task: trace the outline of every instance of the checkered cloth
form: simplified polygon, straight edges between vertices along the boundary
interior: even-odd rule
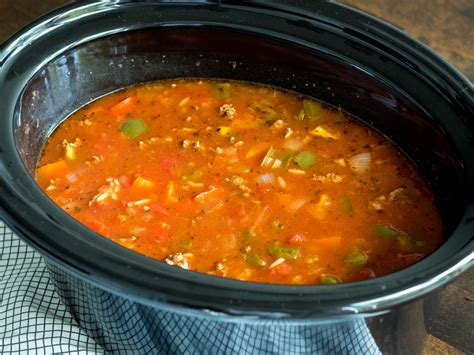
[[[85,331],[79,328],[60,300],[49,277],[41,256],[16,236],[0,220],[0,354],[101,354],[105,353],[92,339],[88,337]]]
[[[0,220],[0,354],[222,354],[287,354],[291,353],[330,354],[381,354],[363,319],[328,325],[318,326],[298,325],[277,321],[255,324],[225,322],[185,315],[151,308],[109,293],[64,272],[50,263],[48,272],[42,257],[17,237]],[[81,323],[81,329],[68,311],[74,312]],[[67,305],[63,305],[55,289],[55,285]],[[49,272],[53,274],[54,286],[49,276]]]

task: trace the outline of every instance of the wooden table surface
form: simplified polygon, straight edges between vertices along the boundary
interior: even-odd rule
[[[450,62],[472,81],[474,77],[474,0],[340,0],[340,2],[353,6],[390,22],[429,46]],[[472,268],[443,290],[441,305],[434,321],[433,329],[427,339],[423,354],[474,354],[474,269]],[[63,0],[0,0],[0,44],[17,30],[37,17],[69,1]]]

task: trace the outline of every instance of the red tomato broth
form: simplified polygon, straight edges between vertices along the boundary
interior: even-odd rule
[[[63,122],[48,140],[39,164],[36,181],[52,199],[72,216],[100,234],[137,252],[188,269],[241,280],[289,284],[309,284],[356,281],[386,274],[406,267],[432,252],[442,241],[442,224],[432,193],[408,160],[384,137],[345,114],[311,99],[269,87],[237,82],[220,82],[208,80],[176,80],[144,84],[128,88],[99,99],[76,112]]]

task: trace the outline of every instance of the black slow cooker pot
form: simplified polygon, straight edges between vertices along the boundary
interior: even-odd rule
[[[341,5],[319,1],[117,1],[81,2],[60,9],[44,17],[11,38],[0,52],[0,210],[2,218],[14,231],[43,255],[60,296],[81,327],[108,351],[118,353],[161,353],[172,352],[225,353],[292,352],[413,353],[419,351],[441,288],[471,265],[474,228],[474,124],[472,84],[433,52],[396,29],[372,17]],[[434,190],[444,219],[446,240],[432,255],[402,271],[367,281],[327,286],[288,286],[241,282],[179,269],[130,251],[96,234],[70,217],[50,200],[33,181],[34,170],[47,137],[65,117],[93,99],[120,88],[140,82],[176,77],[229,78],[267,84],[312,96],[344,109],[380,131],[399,146],[414,162]]]

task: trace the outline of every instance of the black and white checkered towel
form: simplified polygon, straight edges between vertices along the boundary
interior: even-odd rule
[[[0,354],[103,354],[104,352],[83,330],[79,328],[60,300],[56,293],[41,256],[15,235],[0,220]]]
[[[301,354],[381,354],[365,322],[361,319],[323,326],[293,325],[271,320],[268,324],[244,324],[224,322],[184,315],[144,306],[86,283],[57,269],[55,274],[56,286],[68,294],[68,309],[61,301],[50,278],[42,257],[16,236],[0,221],[0,354],[158,354]],[[73,310],[81,321],[81,329],[67,310]],[[108,302],[89,302],[93,299],[104,299]],[[56,268],[50,266],[50,271],[54,273]]]

